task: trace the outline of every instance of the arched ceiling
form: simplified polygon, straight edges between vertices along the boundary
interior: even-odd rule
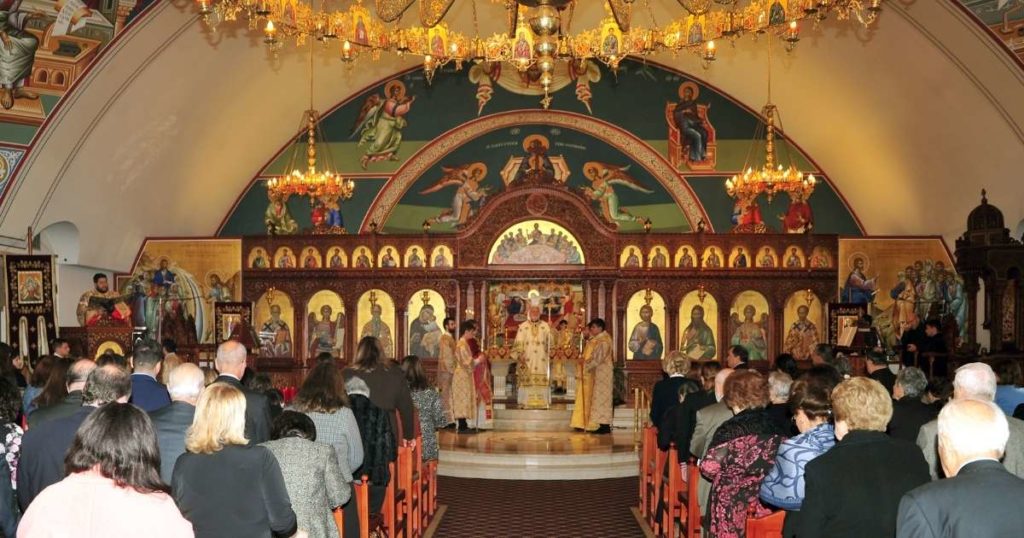
[[[11,240],[22,237],[27,226],[39,229],[58,221],[72,221],[81,232],[80,264],[123,269],[129,266],[143,237],[211,235],[246,184],[294,133],[298,116],[306,108],[304,56],[286,48],[279,59],[271,61],[257,36],[238,28],[212,33],[199,24],[191,6],[163,2],[156,5],[108,48],[42,129],[0,207],[0,235]],[[826,171],[853,208],[869,234],[940,234],[950,240],[960,233],[983,185],[1011,222],[1024,213],[1020,168],[1024,151],[1024,70],[964,9],[950,0],[906,1],[889,1],[871,34],[829,21],[819,29],[806,29],[797,51],[778,64],[772,96],[785,114],[787,133]],[[704,79],[756,110],[764,102],[764,46],[748,38],[721,50],[715,66],[704,72],[693,55],[661,55],[655,60]],[[394,58],[347,68],[326,53],[320,58],[315,105],[323,111],[368,85],[414,64],[412,58]],[[577,11],[577,25],[594,24],[602,13],[596,2]],[[651,0],[660,22],[680,10],[675,0]],[[449,17],[469,21],[469,3],[457,3]]]

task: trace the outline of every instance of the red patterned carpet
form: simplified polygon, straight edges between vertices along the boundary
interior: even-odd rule
[[[516,538],[580,537],[595,538],[631,538],[644,536],[630,510],[636,504],[637,488],[636,478],[568,481],[531,481],[470,479],[438,477],[438,502],[448,506],[435,535],[440,538]]]

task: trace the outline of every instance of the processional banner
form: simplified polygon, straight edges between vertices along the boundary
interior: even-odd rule
[[[56,287],[53,258],[51,255],[6,255],[3,259],[5,285],[4,292],[8,300],[8,332],[11,344],[17,354],[33,359],[50,353],[49,342],[58,336],[55,306]]]

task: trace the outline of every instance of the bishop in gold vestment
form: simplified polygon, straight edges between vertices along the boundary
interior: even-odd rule
[[[543,386],[548,382],[550,354],[554,346],[554,341],[552,331],[548,323],[540,319],[540,305],[531,305],[528,311],[528,319],[518,326],[514,346],[514,356],[522,364],[520,378],[523,379],[522,372],[534,378],[544,377]]]
[[[604,331],[603,322],[599,324],[592,322],[588,329],[591,335],[584,349],[582,365],[582,381],[577,384],[575,404],[571,420],[571,427],[592,431],[599,430],[609,432],[613,416],[613,346],[611,336]]]

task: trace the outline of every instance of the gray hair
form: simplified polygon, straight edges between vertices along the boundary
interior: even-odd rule
[[[968,457],[994,453],[1001,458],[1004,453],[1009,437],[1008,421],[1001,409],[992,402],[975,399],[961,399],[951,401],[944,406],[938,417],[938,441],[940,445],[954,449],[959,455]]]
[[[926,376],[920,368],[914,367],[906,367],[899,372],[896,377],[895,383],[901,386],[906,397],[913,399],[919,398],[923,395],[928,383]]]
[[[217,349],[215,362],[218,364],[232,364],[236,365],[245,362],[247,358],[247,352],[244,345],[237,341],[231,340],[227,340],[219,345]]]
[[[131,395],[131,377],[127,371],[115,365],[106,365],[93,369],[88,376],[83,391],[83,405],[101,406]]]
[[[188,363],[184,363],[172,369],[169,373],[167,389],[171,397],[177,399],[191,399],[198,398],[205,386],[205,377],[201,369],[194,364]]]
[[[773,371],[768,375],[769,395],[771,402],[785,402],[789,399],[793,382],[792,377],[786,373],[778,371]]]
[[[967,364],[957,369],[954,379],[954,397],[960,399],[974,399],[988,401],[994,401],[996,392],[997,378],[991,367],[987,364],[979,362]]]

